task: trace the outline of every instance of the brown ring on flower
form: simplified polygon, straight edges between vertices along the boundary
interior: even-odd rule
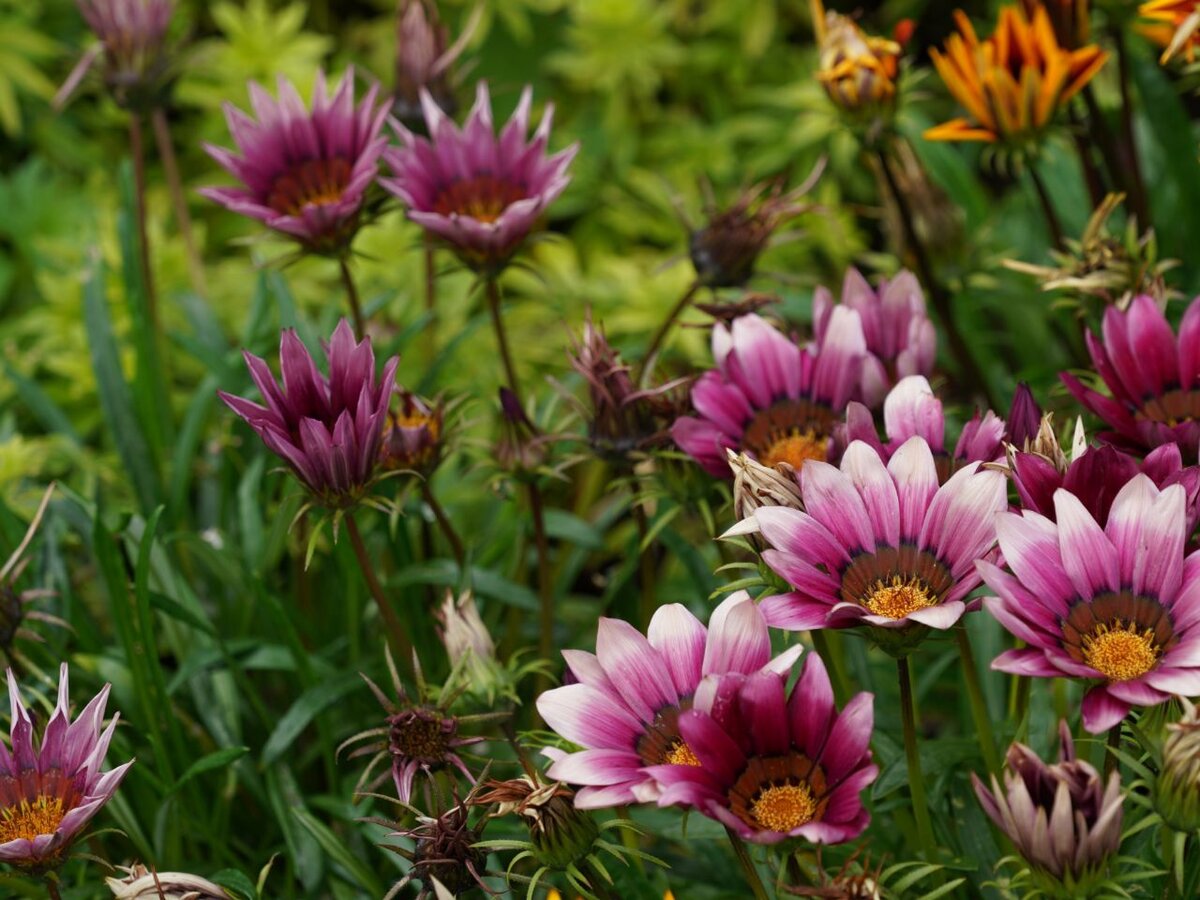
[[[785,399],[757,412],[745,430],[743,440],[744,447],[753,452],[758,462],[765,466],[787,463],[798,471],[808,459],[826,461],[828,452],[828,441],[834,425],[834,415],[828,408],[808,400],[795,400]]]
[[[1063,649],[1076,661],[1091,666],[1111,681],[1125,681],[1140,677],[1155,668],[1162,656],[1178,642],[1168,611],[1157,600],[1121,592],[1098,595],[1090,601],[1076,604],[1062,623]]]
[[[801,753],[793,752],[780,756],[751,758],[728,793],[730,810],[751,827],[786,833],[805,824],[822,819],[828,804],[826,777],[820,766]]]
[[[266,200],[266,205],[284,215],[299,216],[306,206],[314,205],[319,206],[336,203],[341,199],[351,179],[352,169],[348,161],[339,157],[324,159],[311,159],[294,165],[276,179]]]
[[[645,766],[665,764],[686,765],[696,766],[701,764],[691,749],[681,737],[678,725],[679,715],[692,708],[692,698],[684,699],[678,706],[670,706],[660,709],[637,742],[636,751]]]
[[[443,187],[433,204],[433,211],[442,215],[456,214],[486,223],[495,222],[508,206],[527,197],[529,191],[522,185],[490,175],[482,175],[458,181]]]
[[[910,544],[904,544],[899,547],[883,547],[872,553],[859,553],[842,573],[840,594],[843,601],[862,606],[874,614],[897,620],[919,609],[937,605],[955,584],[949,569],[933,555]]]
[[[1187,421],[1200,420],[1200,392],[1176,388],[1145,399],[1135,413],[1135,418],[1147,421],[1162,423],[1172,427]]]

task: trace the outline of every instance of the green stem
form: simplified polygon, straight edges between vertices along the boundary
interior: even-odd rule
[[[827,634],[825,630],[820,629],[809,632],[815,649],[825,666],[826,670],[832,675],[832,683],[835,699],[840,707],[849,700],[851,690],[847,682],[843,666],[844,662],[841,643],[837,634]]]
[[[1029,174],[1039,201],[1053,244],[1056,249],[1064,249],[1066,245],[1062,226],[1045,183],[1041,177],[1035,164],[1031,162],[1028,167]]]
[[[1105,776],[1108,776],[1117,769],[1119,762],[1118,758],[1114,750],[1120,749],[1121,739],[1122,722],[1118,722],[1109,730],[1106,743],[1106,749],[1104,767]]]
[[[426,233],[423,240],[424,286],[424,301],[429,320],[426,330],[426,338],[425,342],[431,364],[435,358],[437,343],[436,339],[437,321],[436,298],[436,263],[434,238]]]
[[[502,361],[508,386],[520,405],[524,410],[524,404],[501,313],[501,299],[498,285],[494,279],[488,279],[486,283],[487,298],[491,319]]]
[[[441,504],[436,497],[428,480],[421,482],[422,495],[426,503],[431,509],[442,533],[450,545],[461,574],[465,569],[465,552],[463,543]]]
[[[135,209],[141,261],[141,267],[148,315],[153,333],[157,336],[160,332],[157,303],[157,296],[153,278],[147,224],[146,201],[146,184],[144,138],[141,115],[132,111],[129,116],[129,139],[134,178],[135,196]]]
[[[51,877],[47,877],[44,882],[50,900],[61,900],[61,894],[58,887],[56,878]]]
[[[351,310],[355,326],[355,330],[360,340],[366,336],[364,319],[358,291],[346,258],[342,256],[339,260],[339,271],[347,295],[347,299]]]
[[[908,657],[897,659],[897,665],[900,693],[902,725],[910,791],[919,842],[927,862],[934,863],[937,859],[931,822],[917,743],[915,703],[912,680]]]
[[[639,618],[643,627],[647,626],[657,606],[656,595],[657,568],[652,545],[647,543],[649,532],[649,524],[644,507],[635,496],[632,506],[633,515],[637,528],[639,543],[640,601]]]
[[[653,336],[642,361],[635,383],[645,386],[651,375],[659,352],[663,343],[677,320],[694,298],[701,286],[699,281],[694,281],[671,309]]]
[[[769,896],[758,873],[744,841],[727,825],[725,829],[746,882],[752,893],[754,900],[769,900]]]
[[[379,580],[352,512],[345,516],[346,526],[361,573],[383,619],[392,653],[403,671],[411,674],[414,670],[414,648],[403,624],[393,609]]]
[[[961,663],[966,683],[967,692],[985,764],[990,772],[995,773],[1000,770],[1000,760],[998,756],[995,739],[985,698],[983,694],[978,672],[969,636],[965,626],[956,630],[956,638],[960,652]]]
[[[549,660],[553,654],[554,640],[554,604],[552,574],[550,566],[548,540],[545,525],[543,497],[537,483],[531,480],[528,484],[528,489],[533,523],[537,561],[537,581],[540,606],[539,611],[539,636],[538,651],[540,659]],[[542,680],[547,682],[543,687],[549,687],[548,676]]]
[[[896,207],[907,247],[914,258],[920,279],[924,284],[947,338],[950,349],[966,387],[971,394],[983,397],[989,407],[996,407],[984,374],[959,328],[951,297],[936,276],[926,248],[918,236],[912,210],[905,195],[897,181],[886,149],[880,146],[875,149],[882,175]]]
[[[1125,160],[1125,170],[1130,193],[1130,202],[1140,228],[1145,229],[1152,226],[1147,189],[1143,176],[1133,125],[1133,105],[1130,86],[1129,55],[1123,28],[1113,27],[1111,31],[1116,50],[1121,98],[1121,147]]]

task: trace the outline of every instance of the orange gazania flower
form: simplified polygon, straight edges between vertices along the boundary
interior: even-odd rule
[[[1139,31],[1149,39],[1165,48],[1160,58],[1160,63],[1165,64],[1182,49],[1189,63],[1195,61],[1197,47],[1200,46],[1200,0],[1151,0],[1139,6],[1139,16],[1159,24],[1139,26]]]
[[[1109,56],[1095,44],[1069,51],[1060,46],[1045,8],[1036,9],[1031,22],[1018,7],[1004,7],[993,35],[981,42],[963,11],[954,12],[959,32],[948,39],[944,51],[931,50],[934,64],[951,94],[969,111],[971,118],[957,118],[925,131],[928,140],[973,141],[1018,143],[1035,137],[1051,123],[1057,110],[1091,80]]]
[[[895,41],[865,34],[852,19],[832,11],[826,12],[821,0],[811,0],[813,21],[820,52],[817,76],[830,98],[838,107],[849,112],[859,112],[889,107],[896,96],[899,58],[903,47]]]

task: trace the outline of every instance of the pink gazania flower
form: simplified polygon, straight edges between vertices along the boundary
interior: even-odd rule
[[[1086,340],[1094,365],[1112,396],[1106,396],[1083,385],[1073,374],[1061,373],[1060,378],[1076,399],[1113,429],[1100,435],[1102,439],[1139,453],[1167,443],[1179,443],[1186,457],[1194,460],[1200,447],[1200,297],[1194,299],[1184,314],[1177,337],[1165,316],[1151,296],[1135,297],[1125,312],[1111,305],[1104,315],[1102,341],[1089,330]]]
[[[1120,722],[1134,706],[1152,706],[1171,697],[1200,695],[1200,553],[1185,557],[1185,490],[1180,484],[1158,489],[1147,475],[1138,474],[1123,487],[1113,502],[1106,524],[1101,528],[1076,496],[1060,488],[1054,496],[1057,523],[1031,511],[997,515],[996,530],[1007,571],[984,559],[977,564],[982,577],[997,595],[983,601],[995,618],[1028,647],[1004,652],[991,663],[994,670],[1037,677],[1073,677],[1095,682],[1082,701],[1084,727],[1096,734]]]
[[[717,368],[704,373],[691,390],[691,401],[697,415],[678,417],[671,429],[676,444],[716,477],[731,478],[726,449],[745,452],[766,467],[785,462],[799,471],[809,460],[826,460],[831,449],[831,434],[849,402],[858,398],[860,378],[867,352],[859,314],[849,307],[839,306],[831,313],[820,348],[802,348],[756,314],[736,318],[730,328],[719,322],[712,330],[712,350]]]
[[[54,98],[54,105],[59,108],[66,104],[87,74],[99,59],[103,58],[103,79],[114,100],[122,107],[143,110],[161,103],[169,78],[169,58],[166,39],[175,7],[173,0],[75,0],[81,15],[99,42],[84,53]]]
[[[35,749],[34,727],[11,668],[7,673],[12,719],[10,738],[11,751],[0,742],[0,861],[22,868],[42,870],[56,867],[78,834],[113,796],[133,761],[106,772],[100,771],[120,714],[114,716],[108,727],[101,730],[110,686],[106,684],[72,723],[69,716],[68,666],[61,664],[57,704]]]
[[[761,508],[731,532],[759,531],[770,547],[762,553],[763,561],[794,588],[790,593],[764,598],[758,605],[769,625],[791,631],[873,625],[872,636],[885,650],[907,652],[925,635],[926,628],[950,629],[969,608],[964,599],[981,583],[974,562],[992,554],[995,542],[993,515],[1007,506],[1005,475],[971,462],[939,487],[934,455],[925,439],[913,436],[886,463],[874,449],[859,440],[849,446],[839,467],[812,461],[799,474],[804,511],[779,506]]]
[[[883,416],[887,442],[879,439],[873,415],[862,403],[850,403],[847,409],[845,425],[835,429],[835,446],[841,447],[857,439],[871,445],[885,461],[912,437],[920,437],[930,446],[937,464],[939,483],[943,483],[961,467],[972,462],[994,462],[1003,458],[1006,429],[1006,421],[989,410],[981,415],[977,412],[963,427],[952,453],[946,449],[946,422],[942,403],[936,396],[924,376],[914,375],[903,378],[889,393],[884,402]]]
[[[1061,467],[1037,452],[1013,451],[1008,455],[1009,474],[1017,490],[1021,507],[1039,513],[1052,521],[1056,519],[1054,495],[1061,488],[1076,496],[1093,519],[1102,527],[1106,524],[1112,504],[1119,491],[1139,473],[1146,474],[1159,489],[1180,483],[1186,491],[1186,530],[1190,536],[1200,518],[1200,466],[1183,467],[1180,447],[1174,443],[1163,445],[1148,454],[1143,461],[1110,445],[1086,449]]]
[[[767,672],[722,678],[710,710],[692,709],[679,716],[680,733],[695,758],[684,764],[663,764],[647,770],[660,786],[659,806],[681,805],[694,808],[726,826],[748,841],[770,845],[796,836],[821,845],[851,841],[865,830],[870,820],[859,793],[879,775],[869,747],[873,726],[873,694],[859,692],[840,713],[836,708],[828,675],[818,654],[807,655],[801,675],[789,697],[782,674]]]
[[[526,140],[532,100],[532,87],[526,87],[513,115],[498,136],[495,132],[487,83],[479,81],[475,101],[466,123],[460,130],[424,89],[421,94],[429,138],[418,137],[397,121],[392,123],[404,146],[389,148],[383,155],[394,175],[379,182],[407,205],[410,219],[450,245],[468,268],[491,276],[504,268],[536,226],[545,209],[569,184],[567,169],[578,150],[577,143],[551,156],[546,153],[553,116],[553,104],[548,104],[531,142]]]
[[[354,69],[348,69],[330,98],[324,72],[317,71],[311,111],[306,108],[295,87],[281,75],[278,81],[279,100],[275,100],[259,84],[251,82],[248,89],[257,121],[230,103],[224,105],[227,124],[239,152],[205,143],[204,150],[243,184],[237,187],[204,187],[199,193],[233,211],[255,219],[297,240],[304,249],[319,254],[344,255],[359,227],[366,191],[378,175],[378,162],[388,142],[382,131],[388,106],[377,103],[378,86],[373,84],[359,104],[354,106]]]
[[[915,276],[904,269],[892,279],[882,281],[878,289],[873,288],[856,268],[848,268],[843,281],[841,304],[856,310],[860,317],[868,351],[861,376],[861,395],[865,404],[873,408],[878,406],[898,380],[906,376],[931,374],[935,363],[937,338],[934,326],[926,313],[925,297]],[[813,318],[814,340],[818,346],[823,342],[835,304],[832,293],[822,285],[815,291],[813,299]]]
[[[376,378],[375,359],[369,338],[357,343],[348,321],[341,319],[325,351],[329,361],[329,378],[321,374],[307,348],[292,328],[283,330],[280,341],[281,386],[264,360],[245,351],[243,355],[252,377],[267,406],[219,390],[218,396],[258,434],[266,446],[284,460],[320,504],[335,509],[353,505],[368,489],[380,464],[382,438],[399,358],[394,356],[386,363],[382,377]]]
[[[646,767],[667,763],[693,764],[694,753],[680,736],[678,720],[696,701],[696,693],[706,675],[746,674],[764,670],[786,674],[801,651],[798,644],[771,660],[768,627],[757,607],[744,590],[725,599],[712,614],[707,630],[682,604],[668,604],[656,610],[645,637],[626,621],[600,618],[595,653],[564,649],[563,654],[577,682],[547,691],[538,698],[537,709],[550,728],[585,749],[571,754],[543,751],[557,759],[548,771],[550,778],[582,786],[575,797],[579,808],[600,808],[654,800],[657,794],[654,781],[646,774]]]

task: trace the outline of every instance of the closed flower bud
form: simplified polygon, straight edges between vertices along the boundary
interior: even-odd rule
[[[108,877],[105,882],[117,900],[232,900],[231,895],[218,885],[201,877],[181,872],[151,872],[144,866],[139,864],[121,869],[127,876],[123,878]]]
[[[813,0],[813,14],[820,52],[818,78],[831,100],[844,112],[859,115],[891,114],[897,93],[897,78],[902,47],[894,41],[865,34],[852,19],[837,13],[824,11],[821,0]]]
[[[1185,713],[1179,721],[1167,726],[1170,733],[1163,747],[1163,766],[1155,784],[1154,796],[1155,808],[1170,827],[1181,832],[1200,832],[1200,712],[1188,699],[1180,698]]]
[[[476,13],[453,45],[448,45],[449,31],[440,19],[435,0],[399,0],[396,17],[396,51],[393,113],[401,123],[413,130],[423,130],[424,122],[420,96],[422,90],[427,91],[436,104],[448,115],[453,116],[457,109],[454,87],[453,66],[468,42],[479,18]]]
[[[761,507],[780,506],[798,510],[803,509],[803,500],[794,468],[784,461],[768,468],[745,454],[726,449],[729,465],[734,474],[733,499],[735,516],[739,521],[748,517]]]
[[[383,469],[412,471],[424,476],[430,475],[441,461],[445,408],[440,399],[430,402],[407,390],[398,389],[399,407],[389,411],[389,424],[385,427],[380,453],[380,461]]]
[[[1026,449],[1039,435],[1043,418],[1041,410],[1027,383],[1020,382],[1017,386],[1006,421],[1008,442],[1019,449]]]

